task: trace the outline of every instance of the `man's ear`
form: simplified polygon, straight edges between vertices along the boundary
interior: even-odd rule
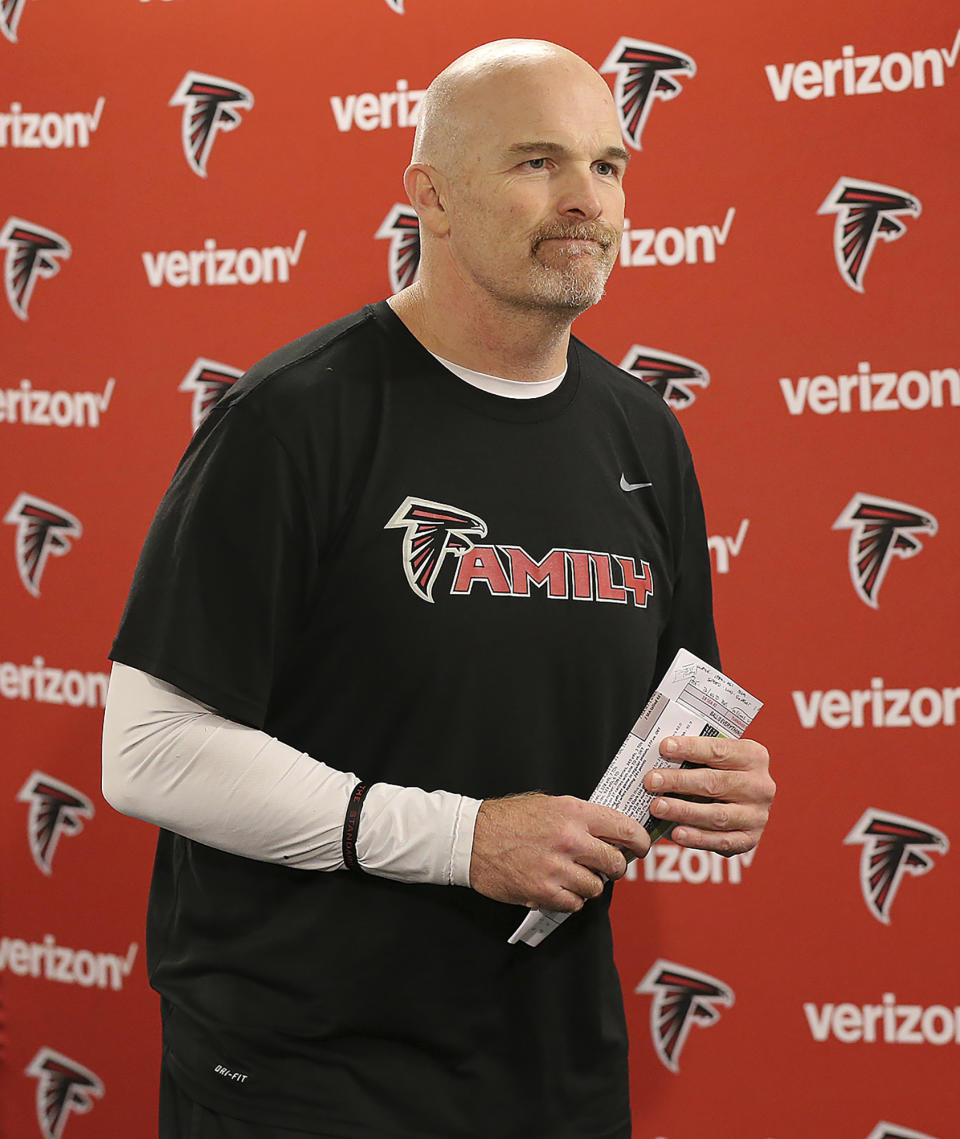
[[[437,237],[445,236],[449,229],[449,219],[443,204],[442,175],[432,166],[422,163],[413,163],[405,171],[403,181],[408,197],[420,220],[421,229],[425,229]]]

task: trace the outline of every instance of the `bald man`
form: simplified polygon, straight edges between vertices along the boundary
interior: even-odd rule
[[[430,84],[404,185],[421,221],[420,280],[402,292],[307,335],[259,362],[208,415],[180,463],[148,535],[117,638],[104,732],[104,794],[116,808],[160,826],[148,921],[149,978],[163,1000],[162,1137],[381,1139],[619,1139],[630,1135],[626,1031],[607,915],[610,885],[650,841],[633,819],[585,801],[679,646],[717,664],[703,513],[692,463],[675,419],[656,394],[570,337],[574,317],[601,298],[622,234],[626,156],[607,84],[576,54],[540,41],[498,41],[463,55]],[[735,854],[758,842],[774,790],[759,743],[678,739],[657,790],[697,795],[700,803],[660,796],[653,805],[682,845]],[[524,906],[581,912],[535,950],[506,944]]]

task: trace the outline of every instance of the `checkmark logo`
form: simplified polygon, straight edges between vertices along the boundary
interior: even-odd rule
[[[621,474],[620,485],[621,489],[626,492],[631,492],[643,488],[653,486],[652,482],[628,483],[625,477],[625,475]]]

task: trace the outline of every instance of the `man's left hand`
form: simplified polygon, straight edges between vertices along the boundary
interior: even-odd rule
[[[762,835],[776,788],[769,774],[769,754],[764,746],[752,740],[677,736],[663,739],[659,753],[673,763],[689,762],[699,765],[695,770],[669,766],[647,774],[643,782],[647,790],[659,794],[651,801],[651,811],[654,816],[677,824],[669,838],[678,845],[712,851],[725,855],[741,854],[754,848]],[[705,801],[691,802],[666,796],[692,796]]]

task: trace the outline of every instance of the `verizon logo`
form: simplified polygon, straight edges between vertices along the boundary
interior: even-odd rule
[[[100,672],[85,672],[48,666],[42,656],[37,655],[30,666],[0,660],[0,698],[11,700],[31,700],[36,702],[79,707],[104,707],[108,684],[108,674]]]
[[[798,690],[791,692],[801,727],[811,729],[820,724],[830,729],[861,728],[867,726],[879,728],[953,726],[956,722],[957,704],[960,699],[960,687],[942,688],[922,687],[915,690],[904,688],[885,688],[883,678],[876,677],[871,680],[870,688],[847,691],[837,689],[817,690],[808,693]]]
[[[860,362],[856,373],[832,376],[822,374],[795,379],[780,378],[779,383],[789,414],[797,416],[809,411],[821,416],[838,413],[916,410],[931,407],[960,406],[960,372],[952,367],[934,369],[927,373],[913,368],[902,373],[888,372],[872,373],[870,362]]]
[[[364,132],[395,127],[414,128],[417,124],[420,103],[424,95],[424,90],[410,90],[406,79],[398,79],[395,90],[377,94],[370,92],[330,97],[331,108],[338,131],[347,132],[355,128]]]
[[[0,940],[0,971],[6,970],[18,976],[29,976],[56,982],[119,991],[131,973],[138,951],[138,944],[131,942],[125,956],[58,945],[53,934],[46,934],[41,943],[3,936]]]
[[[23,111],[21,102],[11,102],[9,112],[0,112],[0,148],[89,148],[91,135],[98,130],[106,98],[102,96],[97,99],[93,112],[37,112]]]
[[[664,883],[684,883],[698,885],[706,883],[722,883],[739,884],[742,880],[742,869],[751,865],[755,854],[753,850],[741,855],[725,857],[715,852],[683,848],[673,843],[662,841],[652,846],[642,861],[632,860],[628,865],[626,880],[636,880],[640,876],[638,866],[642,867],[643,880]]]
[[[0,390],[0,423],[20,423],[33,426],[74,427],[99,427],[101,415],[105,414],[110,404],[115,385],[115,379],[109,377],[102,392],[89,391],[75,392],[56,390],[35,389],[28,379],[22,379],[18,389]]]
[[[140,254],[150,287],[158,288],[165,284],[175,288],[204,285],[211,286],[250,285],[289,281],[291,268],[298,264],[307,234],[306,230],[300,229],[294,247],[276,246],[259,248],[247,247],[240,249],[218,247],[214,238],[205,239],[203,250],[144,252]]]
[[[826,1042],[831,1036],[842,1043],[930,1044],[941,1045],[960,1043],[960,1007],[897,1004],[895,994],[885,993],[880,1004],[827,1003],[819,1006],[812,1002],[805,1002],[803,1008],[812,1037],[817,1042]]]
[[[871,95],[886,92],[901,92],[910,88],[941,87],[946,83],[945,70],[954,68],[960,49],[960,28],[950,48],[929,48],[910,52],[894,51],[882,56],[878,54],[857,55],[852,45],[844,45],[839,58],[786,63],[781,67],[768,63],[764,68],[774,99],[780,103],[793,96],[803,100],[813,100],[823,97]]]
[[[708,537],[708,548],[714,559],[714,566],[716,574],[726,574],[730,572],[731,559],[736,558],[741,552],[749,525],[749,519],[743,519],[738,528],[736,536],[717,535]]]
[[[721,224],[688,225],[683,228],[669,226],[658,229],[630,229],[630,219],[625,219],[623,236],[620,248],[620,264],[625,267],[641,267],[658,265],[673,266],[680,264],[711,263],[716,262],[717,248],[726,244],[735,214],[735,207],[729,207]]]

